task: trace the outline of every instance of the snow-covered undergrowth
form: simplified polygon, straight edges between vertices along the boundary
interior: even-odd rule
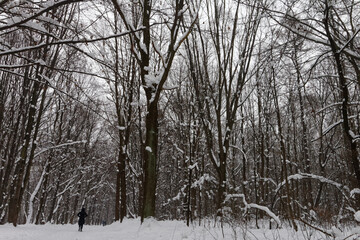
[[[0,240],[95,240],[137,240],[192,240],[231,239],[258,240],[272,239],[277,240],[304,240],[327,239],[344,239],[351,240],[360,239],[360,235],[354,232],[360,232],[358,228],[349,229],[338,234],[336,238],[328,237],[321,233],[312,229],[307,228],[300,231],[296,232],[289,228],[273,229],[269,229],[264,226],[262,229],[255,229],[249,226],[233,224],[224,224],[223,228],[213,223],[209,222],[200,226],[193,224],[190,228],[182,221],[163,221],[147,220],[141,226],[139,220],[133,219],[127,219],[121,224],[117,222],[107,226],[95,226],[85,225],[83,232],[77,232],[77,225],[54,225],[50,224],[42,225],[34,225],[30,224],[14,227],[8,224],[0,226]]]

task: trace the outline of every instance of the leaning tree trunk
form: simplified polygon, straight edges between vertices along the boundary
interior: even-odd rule
[[[326,7],[325,11],[324,24],[327,37],[330,43],[331,50],[335,61],[338,74],[339,85],[341,96],[341,103],[342,101],[341,110],[342,122],[343,130],[343,134],[345,149],[345,158],[349,163],[355,175],[355,180],[352,176],[350,179],[352,184],[351,188],[360,188],[360,169],[356,141],[354,141],[350,125],[349,112],[348,106],[350,101],[349,92],[346,81],[345,76],[343,64],[341,58],[341,54],[340,49],[337,45],[331,34],[329,24],[330,18],[329,13],[330,15],[331,6],[328,6],[328,2],[326,0]],[[357,204],[360,205],[360,197],[357,201]]]

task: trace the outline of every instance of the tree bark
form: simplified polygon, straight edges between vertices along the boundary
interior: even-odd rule
[[[146,218],[155,216],[155,209],[156,187],[156,169],[157,165],[156,157],[157,159],[158,139],[158,112],[157,103],[151,102],[148,108],[148,113],[146,117],[146,137],[145,141],[144,162],[144,187],[143,206],[143,210],[142,221]]]
[[[25,136],[18,160],[14,172],[14,177],[11,183],[10,190],[9,208],[8,217],[8,222],[13,224],[15,226],[17,225],[18,217],[20,210],[22,198],[22,193],[23,183],[25,175],[27,165],[28,151],[32,137],[32,132],[34,128],[36,111],[36,107],[40,89],[40,84],[38,81],[34,81],[34,85],[32,91],[32,95],[30,105],[26,129],[25,132]],[[32,140],[35,141],[35,139]]]

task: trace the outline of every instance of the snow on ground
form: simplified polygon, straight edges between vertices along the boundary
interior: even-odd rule
[[[18,225],[16,228],[9,224],[0,226],[0,240],[119,240],[191,240],[233,239],[258,240],[272,239],[281,240],[296,240],[335,239],[333,238],[327,238],[320,233],[309,229],[302,231],[294,232],[293,230],[284,228],[270,230],[265,227],[262,229],[253,229],[249,227],[241,226],[224,226],[223,230],[219,227],[214,227],[214,223],[210,223],[201,226],[195,225],[187,227],[185,223],[181,221],[162,221],[148,220],[141,225],[139,220],[127,219],[122,223],[116,223],[106,226],[95,226],[85,225],[82,233],[77,231],[77,225],[54,225],[50,224],[42,225]],[[350,237],[345,239],[351,240],[360,239],[360,235]],[[345,238],[335,238],[339,240]]]

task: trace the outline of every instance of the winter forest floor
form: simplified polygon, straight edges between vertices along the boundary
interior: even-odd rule
[[[355,240],[360,239],[360,234],[352,234],[356,232],[360,233],[359,229],[355,228],[341,232],[337,229],[333,229],[333,233],[338,237],[327,237],[321,233],[312,229],[306,229],[296,232],[288,228],[274,229],[270,230],[264,226],[262,229],[255,229],[251,227],[224,225],[223,230],[219,227],[215,227],[211,224],[199,226],[195,225],[187,227],[185,223],[181,221],[159,221],[149,220],[140,225],[138,220],[131,220],[127,219],[122,223],[115,223],[105,226],[95,226],[85,225],[82,233],[77,231],[77,225],[54,225],[50,224],[42,225],[21,225],[14,227],[9,224],[0,226],[0,240],[113,240],[117,239],[126,240],[196,240],[227,239],[263,240],[267,239],[282,240],[291,240],[340,239]]]

